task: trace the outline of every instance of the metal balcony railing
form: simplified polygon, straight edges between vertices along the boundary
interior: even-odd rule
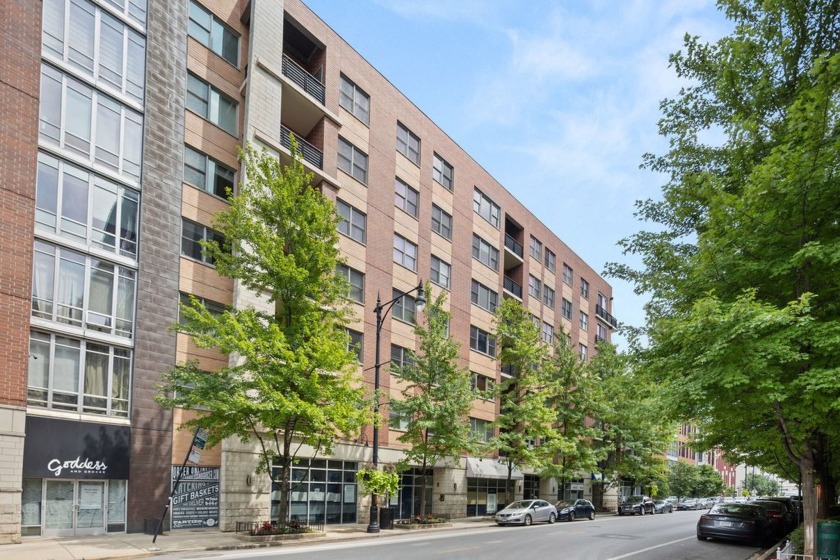
[[[509,277],[504,275],[503,288],[520,299],[522,298],[522,286]]]
[[[298,144],[298,149],[303,159],[318,169],[323,169],[323,152],[295,134],[295,138]],[[281,125],[281,132],[280,136],[281,144],[291,151],[292,146],[291,139],[291,131],[286,127]]]
[[[524,249],[522,245],[516,241],[513,237],[506,233],[505,236],[505,247],[509,249],[520,258],[524,258]]]
[[[325,105],[325,85],[286,55],[283,55],[282,69],[282,73],[315,99],[319,101],[321,105]]]
[[[614,328],[618,328],[617,319],[608,312],[600,305],[596,305],[596,315],[605,321]]]

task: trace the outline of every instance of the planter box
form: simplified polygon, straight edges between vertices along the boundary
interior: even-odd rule
[[[420,523],[402,524],[394,523],[394,529],[411,530],[424,530],[438,528],[449,528],[454,527],[452,523],[445,522],[443,523],[430,523],[426,524]]]
[[[305,533],[270,535],[257,535],[253,536],[245,534],[237,534],[236,538],[241,541],[253,543],[280,543],[284,541],[302,541],[315,540],[326,537],[326,533],[322,532],[317,532],[315,533]]]

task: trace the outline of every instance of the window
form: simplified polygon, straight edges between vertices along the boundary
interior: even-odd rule
[[[417,259],[417,245],[411,242],[396,233],[394,236],[394,242],[393,261],[413,271],[416,271]]]
[[[193,0],[191,0],[189,11],[189,35],[216,54],[231,64],[238,67],[239,51],[239,35],[222,22],[219,18]]]
[[[135,302],[136,271],[67,249],[36,240],[34,247],[32,283],[32,316],[38,318],[128,338],[132,338]]]
[[[529,314],[529,318],[531,322],[536,328],[538,333],[541,327],[541,322],[539,317],[533,314]]]
[[[366,242],[366,215],[354,207],[337,198],[337,210],[342,219],[338,224],[338,231],[356,241],[363,244]]]
[[[498,229],[500,224],[500,207],[478,189],[476,188],[474,192],[474,211],[487,221],[489,223]]]
[[[356,355],[357,359],[360,363],[363,361],[363,333],[354,330],[347,329],[347,333],[349,337],[348,342],[348,350]]]
[[[484,443],[491,441],[494,435],[494,429],[491,421],[484,420],[470,417],[470,426],[474,439],[479,442]]]
[[[187,87],[186,108],[232,135],[236,136],[238,128],[238,103],[205,81],[190,72],[187,78]]]
[[[200,297],[194,296],[212,316],[221,316],[227,309],[225,305]],[[189,307],[192,307],[192,303],[189,295],[182,292],[179,299],[181,305]],[[183,310],[179,307],[179,322],[183,323],[185,320],[183,316]]]
[[[82,244],[116,253],[134,259],[137,254],[137,229],[139,206],[139,194],[133,190],[90,173],[55,157],[40,152],[38,156],[36,197],[36,227],[40,230],[49,232]]]
[[[580,293],[583,298],[587,298],[588,300],[589,294],[589,283],[585,279],[581,278],[580,283]]]
[[[541,290],[542,284],[538,279],[531,275],[529,275],[529,282],[528,286],[529,296],[539,300],[541,299]]]
[[[564,263],[563,266],[563,281],[570,286],[573,284],[573,269]]]
[[[415,298],[405,294],[395,289],[393,292],[393,298],[396,300],[393,305],[392,310],[393,317],[398,320],[409,323],[414,323],[416,314],[416,302]]]
[[[494,400],[495,380],[489,377],[474,372],[470,372],[471,378],[471,389],[478,394],[478,398],[485,400]]]
[[[585,312],[581,311],[580,312],[580,329],[583,331],[588,331],[588,316]]]
[[[97,85],[112,88],[136,102],[142,104],[144,96],[145,68],[145,40],[141,34],[87,0],[51,0],[43,3],[42,45],[44,54],[55,58],[71,66],[93,80]],[[97,31],[99,36],[99,49],[93,47]],[[68,18],[66,4],[70,5]]]
[[[182,218],[182,239],[181,254],[209,265],[213,265],[215,261],[209,255],[205,255],[201,245],[201,241],[215,241],[221,246],[223,246],[224,240],[223,236],[219,233],[212,229],[197,223]]]
[[[496,357],[496,340],[494,336],[487,332],[474,326],[470,326],[470,348],[476,351],[492,357]]]
[[[220,163],[214,159],[190,147],[185,145],[184,158],[184,181],[207,192],[223,198],[229,199],[233,191],[235,182],[235,171]]]
[[[494,291],[480,283],[472,279],[471,294],[471,300],[473,304],[492,313],[495,313],[498,302],[498,294]]]
[[[588,350],[587,346],[581,343],[579,345],[579,355],[581,360],[584,361],[587,359],[588,354]]]
[[[420,139],[415,135],[406,127],[398,121],[397,126],[397,132],[396,141],[397,151],[402,154],[418,166],[420,163]]]
[[[549,323],[543,322],[542,324],[541,337],[543,341],[550,345],[553,344],[554,330],[553,326]]]
[[[452,216],[433,203],[432,212],[432,231],[451,241],[452,231]]]
[[[347,279],[349,287],[348,296],[351,300],[364,305],[364,279],[365,277],[363,273],[346,265],[341,264],[337,266],[337,273],[338,275]]]
[[[440,156],[435,153],[433,160],[433,179],[440,184],[452,192],[454,184],[454,168]]]
[[[494,270],[498,270],[499,254],[498,250],[476,234],[473,234],[472,252],[473,258],[474,258],[483,264]]]
[[[607,311],[608,303],[607,297],[603,294],[599,292],[597,298],[597,305],[601,307],[605,312]]]
[[[562,317],[568,320],[571,320],[572,314],[572,302],[562,297],[561,309]]]
[[[606,327],[600,323],[596,323],[597,330],[596,331],[596,340],[600,342],[606,341],[608,332]]]
[[[418,209],[419,193],[397,177],[395,180],[395,206],[399,208],[416,219],[418,215]]]
[[[60,410],[127,418],[129,407],[129,390],[131,383],[131,367],[132,359],[130,350],[63,336],[32,331],[30,337],[28,383],[28,405]]]
[[[391,347],[391,355],[390,362],[392,368],[396,368],[397,372],[392,369],[392,373],[399,374],[399,368],[412,365],[413,361],[411,352],[406,348],[392,344]]]
[[[367,180],[368,156],[355,146],[339,136],[338,141],[338,168],[365,185]]]
[[[340,77],[340,106],[352,114],[366,125],[369,125],[370,109],[370,97],[354,83],[342,74]]]
[[[390,429],[398,431],[407,431],[410,425],[410,417],[402,415],[400,413],[389,408],[389,419],[388,421]]]
[[[533,236],[530,236],[530,255],[536,259],[540,261],[542,260],[542,243],[537,239]]]
[[[45,142],[50,143],[81,156],[91,164],[96,163],[135,180],[139,179],[142,153],[142,115],[121,105],[98,91],[46,65],[42,65],[40,97],[40,138]]]
[[[433,255],[431,257],[431,265],[430,280],[436,284],[446,289],[450,289],[451,267],[448,263]]]
[[[543,303],[549,308],[553,309],[555,304],[555,290],[554,290],[546,285],[543,290]]]
[[[556,255],[550,250],[547,247],[545,250],[545,258],[544,263],[547,269],[554,273],[556,266]]]

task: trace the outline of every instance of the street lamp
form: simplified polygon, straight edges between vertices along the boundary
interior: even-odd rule
[[[380,376],[380,344],[382,324],[395,303],[411,293],[417,292],[417,297],[415,301],[415,311],[422,311],[426,303],[422,279],[416,287],[409,291],[401,294],[389,301],[382,303],[378,293],[377,300],[374,310],[376,317],[375,344],[374,387],[375,401],[374,410],[372,460],[374,470],[378,470],[379,424],[378,420]],[[378,519],[378,512],[377,495],[371,494],[371,503],[370,521],[367,529],[367,533],[378,533],[380,529]]]

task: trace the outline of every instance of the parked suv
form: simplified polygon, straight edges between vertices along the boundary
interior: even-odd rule
[[[655,513],[655,505],[652,499],[647,496],[640,495],[638,496],[630,496],[626,498],[624,502],[619,505],[618,512],[619,515],[642,515]]]

